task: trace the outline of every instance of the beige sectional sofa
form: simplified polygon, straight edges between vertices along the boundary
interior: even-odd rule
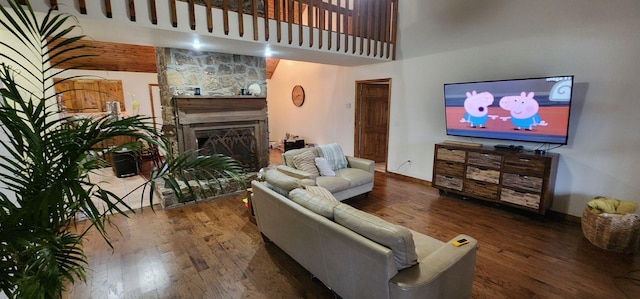
[[[287,175],[299,179],[306,179],[305,184],[311,184],[321,186],[328,190],[340,201],[362,194],[370,192],[374,184],[374,170],[375,162],[371,160],[348,156],[343,156],[346,160],[346,167],[341,169],[335,170],[335,176],[314,175],[314,174],[297,168],[294,162],[294,157],[306,152],[310,152],[315,157],[324,157],[320,146],[316,147],[290,150],[282,154],[282,159],[283,165],[278,165],[276,169]]]
[[[477,240],[465,235],[459,235],[451,240],[465,238],[471,242],[458,248],[452,245],[452,241],[443,242],[428,236],[388,222],[321,194],[314,193],[304,187],[291,190],[288,197],[272,190],[265,182],[253,181],[253,207],[259,229],[265,239],[274,243],[342,298],[469,298],[471,294],[477,246]],[[270,170],[274,175],[277,170]]]

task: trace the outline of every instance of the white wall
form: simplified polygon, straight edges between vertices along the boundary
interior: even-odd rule
[[[6,43],[14,45],[13,46],[21,51],[27,51],[26,47],[24,47],[20,44],[17,44],[13,35],[2,26],[0,29],[0,40]],[[14,192],[10,192],[5,189],[7,187],[4,183],[0,183],[0,192],[4,193],[12,202],[16,203],[16,196]],[[5,146],[0,146],[0,155],[4,157],[10,157],[9,151],[8,151]],[[8,137],[4,131],[5,130],[0,130],[0,141],[4,142],[8,142]],[[4,63],[11,66],[13,64],[9,61],[0,57],[0,63]],[[0,292],[0,299],[6,298],[5,294]],[[7,172],[4,168],[0,168],[0,172],[1,171],[6,174]],[[6,87],[0,82],[0,88]],[[23,61],[19,57],[15,57],[19,61]],[[20,82],[19,77],[16,77],[16,81]],[[4,101],[4,100],[0,95],[0,100]],[[5,51],[5,48],[0,50]],[[21,84],[25,84],[24,82]]]
[[[633,0],[605,1],[498,1],[429,0],[401,2],[399,16],[399,59],[394,62],[351,68],[324,66],[295,62],[280,63],[269,85],[270,131],[279,137],[286,130],[301,132],[302,137],[321,143],[335,140],[342,143],[346,152],[353,152],[353,109],[345,108],[347,103],[353,103],[356,80],[392,77],[391,112],[388,169],[394,169],[409,158],[412,162],[411,167],[402,167],[396,173],[431,181],[434,144],[453,137],[446,136],[444,128],[443,83],[573,74],[575,81],[569,144],[553,151],[561,155],[552,210],[573,215],[580,216],[586,202],[599,194],[640,203],[639,169],[640,153],[640,102],[637,97],[640,92],[640,40],[637,35],[640,24],[640,3]],[[295,108],[290,100],[290,91],[294,84],[301,84],[309,91],[308,100],[302,108]],[[477,139],[459,139],[493,145],[504,141]],[[539,144],[520,143],[531,149]]]
[[[341,68],[333,66],[281,60],[278,65],[277,70],[268,82],[268,104],[270,140],[275,141],[283,141],[286,132],[299,136],[307,143],[325,144],[337,142],[347,145],[352,144],[353,134],[347,134],[347,131],[353,132],[353,93],[347,94],[343,91],[350,86],[354,88],[351,83],[341,81]],[[291,92],[295,85],[303,86],[305,93],[305,101],[301,107],[297,107],[292,103]],[[351,108],[346,108],[346,103],[352,103]]]

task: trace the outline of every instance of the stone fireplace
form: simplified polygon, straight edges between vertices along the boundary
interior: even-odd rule
[[[260,168],[266,167],[269,163],[267,112],[266,98],[245,96],[205,97],[199,96],[183,96],[174,98],[177,125],[178,149],[181,151],[198,149],[202,155],[215,154],[222,154],[236,159],[242,166],[246,172],[257,172]]]

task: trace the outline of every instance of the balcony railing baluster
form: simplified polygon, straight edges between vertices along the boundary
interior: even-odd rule
[[[206,0],[206,8],[207,22],[207,26],[208,32],[212,33],[213,31],[213,22],[212,3],[211,1],[213,0]]]
[[[269,13],[271,5],[270,6],[270,1],[264,1],[264,11],[265,11],[264,15],[265,37],[265,41],[268,41],[270,36],[269,35]]]
[[[152,24],[157,25],[158,20],[157,19],[157,15],[156,0],[150,0],[149,3],[150,19],[152,23]],[[111,0],[106,0],[109,1]]]
[[[86,5],[85,0],[79,0],[79,5],[80,13],[83,14],[87,14]]]
[[[314,35],[318,35],[316,48],[334,51],[339,51],[366,56],[395,59],[396,52],[398,0],[239,0],[235,1],[223,0],[159,0],[161,6],[157,7],[157,0],[147,0],[147,7],[143,6],[137,9],[148,9],[151,23],[158,26],[158,8],[168,8],[161,3],[167,3],[169,11],[169,19],[171,26],[178,27],[178,22],[188,19],[189,29],[196,30],[197,26],[196,11],[201,7],[206,10],[207,31],[213,34],[214,24],[214,9],[221,9],[225,36],[230,34],[229,13],[237,13],[238,36],[243,37],[245,32],[243,16],[247,15],[252,19],[253,40],[259,41],[260,30],[264,30],[264,41],[269,40],[269,23],[275,21],[278,43],[282,43],[282,22],[286,22],[289,45],[294,42],[294,29],[298,27],[298,44],[301,48],[305,44],[313,48],[316,41]],[[136,9],[134,0],[127,0],[126,11],[127,16],[132,22],[136,22]],[[106,18],[113,18],[113,13],[124,13],[112,11],[111,0],[102,0]],[[177,1],[186,3],[188,16],[177,16]],[[76,0],[80,14],[87,14],[86,0]],[[49,6],[56,8],[61,0],[48,0]],[[260,26],[260,18],[264,18],[264,26]],[[304,27],[308,27],[308,32],[305,36]],[[71,0],[62,0],[62,2],[71,2]]]
[[[239,36],[242,37],[244,36],[244,22],[243,18],[244,14],[243,5],[243,0],[237,0],[238,4],[238,20],[239,32]]]
[[[227,36],[229,33],[229,29],[228,10],[228,0],[223,0],[222,4],[223,16],[223,21],[224,31]]]
[[[188,6],[189,22],[191,30],[195,30],[196,28],[195,9],[195,1],[193,0],[188,0]],[[131,1],[133,0],[129,0]]]
[[[170,20],[171,24],[174,28],[177,27],[177,15],[176,0],[170,0]]]
[[[136,20],[135,4],[134,0],[128,0],[128,4],[129,16],[130,21],[135,22]]]
[[[282,6],[282,2],[278,0],[275,0],[276,7],[275,14],[274,18],[276,19],[277,29],[277,42],[280,43],[282,38],[281,26],[282,14],[283,7]]]
[[[258,17],[257,2],[256,0],[252,0],[252,7],[253,25],[254,39],[256,42],[259,38],[258,33]]]
[[[297,12],[298,20],[301,24],[303,17],[303,9],[302,4],[303,3],[299,2],[297,4]],[[302,26],[299,26],[298,28],[298,32],[299,46],[302,46],[303,44],[303,30]]]
[[[109,0],[105,0],[104,3],[105,10],[105,14],[107,18],[112,18],[112,12],[111,1]]]

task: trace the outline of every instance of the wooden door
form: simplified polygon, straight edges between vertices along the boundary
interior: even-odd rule
[[[82,103],[82,112],[99,112],[103,111],[102,105],[101,94],[99,90],[99,85],[96,80],[86,79],[82,79],[80,80],[75,80],[74,83],[75,91],[77,99]]]
[[[376,162],[386,162],[387,154],[387,145],[389,114],[389,85],[388,80],[385,82],[367,82],[357,83],[358,93],[356,123],[356,150],[357,156],[373,160]]]
[[[123,89],[121,80],[99,80],[98,82],[102,98],[102,106],[103,110],[101,111],[106,111],[106,103],[111,101],[115,101],[120,103],[120,107],[121,111],[125,111],[125,105]]]

